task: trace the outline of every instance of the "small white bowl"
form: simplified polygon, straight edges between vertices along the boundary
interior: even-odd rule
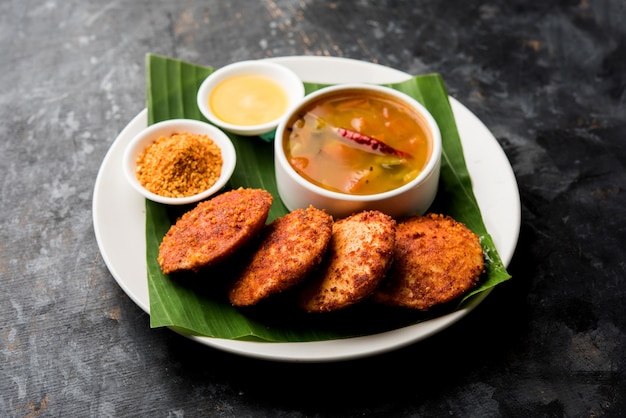
[[[197,105],[201,113],[212,123],[229,132],[244,136],[255,136],[265,134],[275,129],[284,115],[262,124],[254,125],[237,125],[223,121],[214,114],[209,104],[210,96],[215,87],[221,82],[237,75],[252,74],[266,77],[277,83],[286,93],[288,102],[287,111],[296,105],[304,96],[304,84],[295,73],[283,65],[266,61],[260,60],[258,61],[242,61],[228,65],[217,70],[207,77],[200,86],[197,96]]]
[[[236,154],[233,144],[226,134],[219,129],[205,122],[188,119],[174,119],[160,122],[147,127],[134,137],[128,145],[123,156],[123,170],[128,183],[139,193],[148,199],[159,203],[171,205],[183,205],[197,202],[207,198],[219,191],[228,182],[236,166]],[[160,196],[145,189],[136,177],[137,161],[138,156],[144,151],[146,147],[162,136],[168,137],[173,134],[184,132],[192,134],[206,135],[220,148],[223,161],[220,176],[216,182],[208,189],[200,193],[191,196],[176,198]]]
[[[388,87],[366,84],[344,84],[324,88],[310,94],[280,122],[275,137],[275,168],[277,187],[282,201],[289,210],[311,206],[325,210],[336,218],[341,218],[363,210],[379,210],[395,218],[416,214],[423,214],[434,201],[438,188],[442,150],[441,133],[435,120],[425,107],[408,95]],[[284,152],[283,143],[287,135],[286,130],[290,121],[311,103],[326,96],[335,94],[342,91],[353,91],[355,90],[390,96],[407,105],[417,113],[425,123],[432,142],[431,154],[420,174],[410,182],[390,191],[367,195],[353,195],[328,190],[312,183],[303,177],[290,165]]]

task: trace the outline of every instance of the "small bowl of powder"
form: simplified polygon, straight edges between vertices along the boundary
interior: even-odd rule
[[[218,128],[201,121],[186,119],[174,119],[157,123],[146,128],[133,138],[127,147],[123,159],[123,166],[126,179],[133,188],[149,200],[170,205],[181,205],[193,203],[206,199],[222,189],[231,177],[236,164],[236,155],[234,147],[227,135]]]

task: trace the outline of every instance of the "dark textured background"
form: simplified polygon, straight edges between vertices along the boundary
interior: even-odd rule
[[[590,417],[626,415],[625,157],[626,147],[626,3],[622,0],[467,1],[463,0],[375,1],[190,1],[6,0],[0,3],[0,184],[2,197],[0,211],[0,417],[128,416],[189,417],[201,416],[320,417],[328,416]],[[215,67],[239,60],[289,55],[329,55],[371,61],[412,73],[441,72],[452,95],[474,112],[492,131],[509,157],[519,183],[523,216],[519,244],[509,269],[514,278],[494,291],[475,311],[451,328],[423,342],[373,358],[330,364],[285,364],[242,358],[201,346],[164,329],[149,329],[149,318],[119,288],[101,259],[92,228],[91,201],[95,178],[105,153],[122,128],[145,106],[144,57],[148,51]]]

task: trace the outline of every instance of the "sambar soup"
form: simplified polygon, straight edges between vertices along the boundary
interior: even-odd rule
[[[377,194],[398,188],[416,178],[426,165],[432,151],[432,139],[425,120],[406,105],[394,98],[384,94],[364,93],[355,90],[322,97],[305,108],[295,117],[288,121],[283,140],[283,148],[290,165],[305,179],[325,189],[346,194],[361,195]]]

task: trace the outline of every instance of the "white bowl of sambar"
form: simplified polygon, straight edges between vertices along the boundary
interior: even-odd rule
[[[280,198],[289,210],[313,206],[326,211],[338,219],[363,210],[378,210],[397,218],[425,212],[433,202],[438,188],[442,149],[440,129],[429,111],[411,96],[388,87],[368,84],[343,84],[323,88],[308,95],[284,118],[277,128],[274,145],[276,182]]]

